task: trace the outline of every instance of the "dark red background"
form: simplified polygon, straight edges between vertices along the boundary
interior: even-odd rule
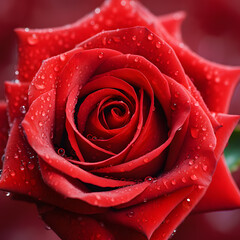
[[[240,66],[240,0],[235,0],[141,0],[141,2],[153,12],[158,15],[184,9],[187,13],[187,17],[183,24],[183,37],[186,43],[196,52],[208,59],[224,64]],[[1,83],[0,92],[0,98],[4,98],[3,81],[14,79],[14,72],[16,68],[16,60],[17,56],[16,47],[16,40],[13,29],[17,27],[39,28],[59,26],[64,24],[71,23],[97,7],[104,1],[100,0],[88,0],[86,1],[76,0],[0,0],[0,79]],[[51,230],[47,230],[44,224],[39,218],[36,210],[34,206],[30,204],[10,200],[1,193],[0,198],[0,239],[5,240],[55,240],[59,239]],[[178,229],[173,239],[179,240],[192,239],[198,240],[202,239],[235,240],[240,239],[239,225],[240,221],[240,210],[221,212],[190,216],[186,220]],[[236,91],[230,108],[230,112],[236,114],[240,114],[239,99],[240,89],[239,85]],[[237,181],[240,185],[240,172],[234,174]]]

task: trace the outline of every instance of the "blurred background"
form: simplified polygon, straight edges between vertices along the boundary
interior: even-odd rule
[[[230,65],[240,66],[240,0],[167,0],[139,0],[156,15],[182,10],[186,11],[187,17],[183,24],[183,38],[187,45],[200,55],[210,60],[220,63]],[[86,1],[74,0],[0,0],[0,95],[0,99],[4,99],[3,81],[14,79],[14,73],[16,69],[17,53],[17,45],[15,36],[13,29],[17,27],[40,28],[59,26],[73,22],[98,7],[104,0],[90,0]],[[0,192],[0,240],[60,240],[41,220],[38,216],[35,206],[27,203],[10,200],[9,194]],[[240,240],[240,210],[234,210],[235,211],[219,212],[189,216],[181,226],[177,230],[175,236],[171,239],[180,240],[190,239],[201,240],[199,239],[211,240],[215,239],[222,240]],[[240,85],[237,86],[230,108],[230,113],[235,114],[240,114]],[[240,171],[233,174],[240,187]]]

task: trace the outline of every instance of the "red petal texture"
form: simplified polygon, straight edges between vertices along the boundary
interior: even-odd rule
[[[230,100],[240,74],[240,68],[224,66],[207,61],[193,53],[182,42],[180,27],[185,14],[181,12],[159,17],[155,16],[136,1],[108,0],[100,9],[71,25],[53,29],[38,30],[20,29],[16,30],[19,42],[19,57],[18,68],[20,81],[5,83],[7,104],[0,104],[0,110],[4,117],[1,121],[2,153],[6,142],[8,127],[6,108],[11,129],[7,145],[0,184],[1,189],[28,196],[39,205],[39,211],[43,218],[63,240],[92,239],[119,240],[126,239],[151,240],[168,239],[177,227],[191,211],[206,211],[240,207],[240,194],[225,163],[222,154],[232,131],[239,120],[239,116],[230,116],[226,114]]]
[[[5,82],[5,92],[6,96],[9,120],[9,123],[12,124],[15,118],[23,118],[28,109],[28,100],[27,102],[29,84],[27,83],[13,82]]]
[[[212,181],[205,195],[195,210],[200,212],[205,211],[227,209],[232,209],[240,207],[240,193],[238,188],[232,177],[232,176],[225,162],[224,156],[222,156],[219,161],[216,168]],[[221,155],[226,145],[228,139],[237,123],[238,123],[240,117],[232,115],[218,114],[217,118],[219,122],[222,126],[216,133],[217,139],[217,145],[215,151],[218,159]]]
[[[171,24],[166,24],[166,19],[162,19],[162,25],[158,18],[145,9],[140,3],[133,1],[125,1],[123,5],[121,0],[112,1],[106,1],[102,7],[100,13],[95,13],[86,17],[70,26],[53,29],[25,31],[21,29],[17,30],[19,41],[19,77],[21,81],[30,81],[40,66],[42,60],[70,49],[80,42],[90,37],[103,30],[117,29],[126,27],[139,26],[144,26],[163,37],[173,48],[178,56],[187,74],[193,79],[195,84],[202,95],[207,105],[212,111],[219,112],[225,112],[227,111],[231,96],[239,78],[240,69],[228,67],[212,63],[207,61],[193,53],[180,41],[171,36],[173,31],[170,27],[176,25],[177,20]],[[175,16],[181,19],[178,14],[173,15],[173,20]],[[224,89],[224,95],[220,92]],[[168,28],[169,32],[164,28]]]
[[[175,12],[177,13],[173,13],[165,15],[159,16],[159,23],[163,25],[163,26],[172,37],[180,41],[182,40],[181,31],[181,25],[186,16],[187,15],[183,12]]]
[[[1,158],[3,156],[6,145],[8,138],[8,133],[9,127],[7,115],[7,106],[5,102],[1,101],[0,104],[0,113],[1,117],[0,122],[0,140],[1,138],[0,147],[0,154]],[[2,160],[0,163],[0,169],[2,169]]]
[[[39,206],[39,210],[41,214],[44,221],[60,236],[62,240],[80,240],[78,239],[85,240],[95,239],[104,240],[111,240],[115,239],[113,235],[107,229],[102,222],[95,219],[89,216],[79,215],[55,208],[51,208],[49,209],[45,206]]]
[[[68,210],[85,214],[95,212],[100,212],[104,209],[99,209],[83,202],[71,200],[70,199],[66,200],[65,198],[53,191],[48,187],[44,183],[38,168],[39,167],[37,157],[35,153],[29,145],[22,131],[22,129],[16,119],[11,130],[10,135],[6,149],[5,157],[2,174],[0,182],[0,187],[2,190],[9,191],[26,195],[40,201],[55,205]]]

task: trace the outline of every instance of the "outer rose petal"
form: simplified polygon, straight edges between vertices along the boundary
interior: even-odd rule
[[[111,233],[105,228],[102,222],[97,220],[92,217],[84,215],[79,215],[69,212],[56,208],[51,208],[49,209],[45,206],[40,205],[38,209],[43,219],[59,236],[63,240],[80,240],[78,239],[85,240],[95,239],[102,240],[113,240],[115,239]]]
[[[208,107],[213,111],[224,112],[228,107],[232,93],[239,77],[240,72],[240,68],[232,68],[219,65],[207,61],[193,53],[181,42],[171,35],[172,31],[169,26],[174,26],[168,23],[168,27],[169,33],[166,29],[166,20],[162,19],[162,25],[160,20],[139,3],[134,1],[125,1],[123,5],[121,0],[106,1],[101,8],[100,13],[90,15],[74,24],[65,27],[46,30],[39,30],[26,32],[22,30],[18,30],[19,42],[19,73],[20,80],[27,81],[31,80],[33,76],[41,65],[42,60],[70,49],[76,44],[104,30],[116,29],[137,26],[143,26],[147,27],[154,32],[165,39],[174,49],[182,63],[187,74],[194,79],[195,84],[202,95]],[[30,62],[34,65],[29,65],[25,62]],[[224,94],[220,95],[221,93],[224,88]]]
[[[226,164],[223,155],[218,163],[218,164],[216,169],[211,183],[205,195],[199,204],[194,211],[206,211],[226,209],[231,209],[240,207],[240,193],[238,188],[234,181],[230,172]],[[240,117],[236,116],[221,114],[217,114],[217,119],[223,126],[216,132],[217,140],[217,145],[215,151],[217,158],[220,157],[227,143],[227,141],[230,136]]]
[[[8,122],[7,113],[7,104],[5,102],[1,101],[0,102],[0,117],[1,115],[0,122],[0,140],[1,138],[0,145],[0,156],[2,157],[3,153],[4,155],[4,150],[6,146],[8,135],[9,126]],[[2,167],[2,161],[0,161],[0,170]]]
[[[37,157],[35,153],[29,145],[24,135],[21,127],[18,120],[15,120],[12,127],[11,132],[6,149],[5,160],[3,166],[3,170],[0,181],[0,187],[2,190],[11,191],[15,193],[23,194],[33,198],[59,207],[67,210],[85,214],[98,213],[104,211],[104,208],[100,209],[87,204],[85,202],[67,199],[66,199],[59,194],[52,190],[43,182],[39,168]]]
[[[181,12],[183,11],[179,12],[171,13],[170,14],[159,16],[159,19],[158,17],[160,24],[162,24],[163,25],[171,36],[180,41],[182,40],[181,31],[181,25],[186,16],[185,12]]]
[[[28,104],[27,100],[29,84],[27,83],[9,82],[5,82],[5,91],[7,102],[7,106],[9,119],[10,125],[14,120],[16,118],[23,118],[28,108]]]
[[[164,32],[160,26],[158,31],[162,33],[164,38],[170,45],[173,48],[182,64],[186,73],[190,77],[194,84],[200,92],[206,104],[211,111],[218,112],[227,112],[233,92],[239,80],[240,74],[240,67],[235,67],[225,66],[208,61],[194,53],[181,42],[177,41],[170,36],[166,31]]]

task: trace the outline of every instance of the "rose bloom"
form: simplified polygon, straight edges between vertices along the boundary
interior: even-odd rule
[[[197,212],[236,208],[240,206],[239,192],[227,168],[222,153],[229,138],[240,117],[226,114],[235,87],[240,73],[240,69],[212,63],[191,52],[182,41],[179,29],[184,14],[179,13],[156,17],[136,1],[125,1],[114,0],[106,2],[91,14],[73,24],[59,28],[39,30],[17,29],[19,43],[18,80],[5,83],[7,103],[1,103],[1,123],[2,153],[6,143],[0,186],[2,190],[13,192],[16,198],[25,194],[25,199],[36,202],[40,214],[46,223],[63,239],[110,239],[149,239],[153,240],[168,239],[178,226],[190,212]]]

